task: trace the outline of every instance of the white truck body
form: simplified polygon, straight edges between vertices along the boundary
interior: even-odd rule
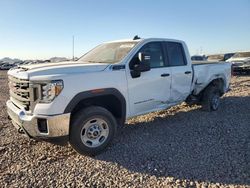
[[[69,135],[70,119],[72,115],[74,107],[80,102],[79,96],[85,96],[87,92],[93,94],[92,98],[97,96],[108,95],[112,95],[113,90],[119,94],[124,102],[125,110],[123,117],[119,117],[122,124],[127,119],[132,117],[151,112],[165,109],[182,102],[191,96],[199,96],[206,87],[214,81],[220,81],[220,91],[221,95],[227,91],[229,87],[231,72],[231,63],[226,63],[192,64],[186,44],[182,41],[177,40],[152,38],[150,39],[141,39],[137,40],[133,48],[118,62],[114,64],[105,63],[73,62],[52,63],[29,65],[24,65],[8,71],[8,75],[10,80],[10,99],[7,103],[8,114],[16,127],[30,137],[37,138],[51,138]],[[141,72],[139,77],[133,78],[131,75],[131,70],[129,63],[138,51],[144,46],[149,43],[156,43],[170,42],[182,45],[185,58],[186,64],[181,66],[165,66],[158,68],[151,68],[149,71]],[[13,94],[15,85],[11,85],[13,79],[16,80],[23,80],[29,82],[29,88],[38,87],[38,96],[39,94],[39,84],[53,80],[63,80],[63,88],[59,95],[52,101],[48,103],[39,103],[39,95],[35,101],[29,103],[30,107],[26,110],[20,102],[21,98]],[[47,120],[47,132],[41,132],[38,127],[37,122],[41,118]],[[120,43],[135,42],[135,40],[126,40],[122,41],[114,41],[109,43]],[[73,107],[69,107],[69,104],[73,104]]]

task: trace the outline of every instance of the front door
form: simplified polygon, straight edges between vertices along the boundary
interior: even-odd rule
[[[127,73],[128,87],[129,98],[130,104],[130,110],[131,116],[134,116],[146,113],[157,109],[164,108],[168,102],[170,97],[171,75],[171,68],[166,66],[166,64],[163,49],[163,44],[160,42],[149,42],[142,47],[135,55],[129,65],[131,71],[134,61],[138,58],[138,53],[141,52],[147,54],[147,58],[150,64],[151,69],[146,72],[141,72],[140,76],[133,78],[129,70]]]

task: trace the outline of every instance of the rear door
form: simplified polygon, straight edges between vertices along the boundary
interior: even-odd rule
[[[185,54],[184,49],[182,44],[178,42],[164,42],[164,46],[166,57],[168,60],[168,65],[171,69],[171,75],[172,73],[171,81],[171,85],[170,102],[173,103],[177,103],[185,100],[190,93],[192,80],[192,69],[191,65],[189,65]]]

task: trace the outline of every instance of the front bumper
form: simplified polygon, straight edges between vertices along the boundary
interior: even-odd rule
[[[70,113],[57,115],[50,116],[38,115],[30,115],[26,114],[25,110],[20,109],[13,104],[11,100],[8,100],[6,104],[7,104],[7,112],[13,124],[18,130],[21,133],[25,133],[25,135],[31,138],[37,138],[46,139],[60,137],[68,136],[69,134],[70,117]],[[42,121],[42,129],[40,126],[39,121]]]

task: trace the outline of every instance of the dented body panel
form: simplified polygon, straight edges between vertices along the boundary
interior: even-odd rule
[[[223,91],[224,93],[228,90],[230,82],[231,74],[231,63],[221,62],[220,63],[216,63],[193,65],[194,72],[193,89],[193,94],[198,94],[212,81],[216,79],[222,79],[224,84],[223,85]]]

